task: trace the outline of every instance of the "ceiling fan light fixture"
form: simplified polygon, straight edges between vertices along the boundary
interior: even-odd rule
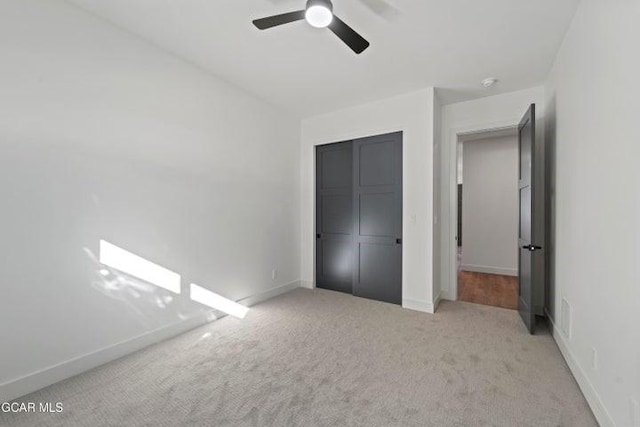
[[[310,25],[317,28],[324,28],[331,24],[333,17],[332,9],[333,9],[331,2],[326,0],[308,0],[306,5],[305,18]]]
[[[327,28],[334,34],[354,52],[359,54],[369,47],[370,43],[338,17],[333,15],[333,6],[330,0],[307,0],[305,9],[270,16],[253,20],[253,24],[260,30],[264,30],[275,27],[306,19],[310,25],[320,28]]]

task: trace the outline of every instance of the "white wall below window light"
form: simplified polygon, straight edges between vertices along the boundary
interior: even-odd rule
[[[326,114],[307,118],[302,121],[301,162],[302,220],[302,278],[307,287],[314,287],[315,217],[314,218],[315,192],[315,146],[324,144],[399,131],[403,131],[403,249],[402,278],[403,306],[433,313],[439,295],[433,293],[433,226],[433,143],[434,129],[433,124],[435,96],[433,87],[423,90]]]
[[[97,365],[205,321],[209,308],[190,299],[189,283],[195,283],[230,300],[252,302],[300,284],[299,189],[299,120],[294,118],[199,69],[64,2],[55,0],[3,0],[0,15],[0,178],[2,243],[0,247],[2,295],[0,302],[0,401],[13,398]],[[180,294],[102,266],[98,261],[101,238],[180,276]],[[168,287],[178,291],[173,275]]]

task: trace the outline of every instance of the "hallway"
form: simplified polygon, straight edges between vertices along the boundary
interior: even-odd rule
[[[518,278],[514,276],[510,276],[466,271],[458,271],[458,299],[462,301],[516,310],[517,308],[518,284]]]

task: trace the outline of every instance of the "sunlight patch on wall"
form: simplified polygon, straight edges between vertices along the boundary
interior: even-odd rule
[[[195,284],[190,284],[190,296],[192,300],[238,318],[244,318],[248,311],[248,308],[229,299],[223,297],[202,287]]]
[[[181,279],[180,275],[121,248],[104,240],[100,240],[99,262],[120,271],[140,279],[177,294],[181,293]]]

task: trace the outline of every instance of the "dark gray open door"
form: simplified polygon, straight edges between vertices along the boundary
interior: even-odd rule
[[[353,274],[353,295],[398,304],[402,303],[402,132],[395,133],[354,140],[354,188],[353,195],[354,241],[353,252],[355,268]]]
[[[543,230],[539,229],[540,220],[544,218],[544,209],[537,208],[541,204],[536,202],[536,197],[540,197],[542,188],[538,189],[535,171],[542,166],[543,158],[540,154],[541,150],[536,150],[535,119],[535,105],[532,104],[522,119],[518,127],[519,153],[519,276],[518,311],[530,333],[534,333],[535,325],[535,305],[537,298],[536,292],[541,289],[540,284],[544,278],[540,276],[543,270],[543,258],[535,252],[542,250],[541,246]]]
[[[352,240],[353,220],[352,196],[353,190],[353,144],[349,141],[340,143],[318,146],[316,152],[316,282],[318,287],[343,292],[352,293],[353,261],[353,244]]]

